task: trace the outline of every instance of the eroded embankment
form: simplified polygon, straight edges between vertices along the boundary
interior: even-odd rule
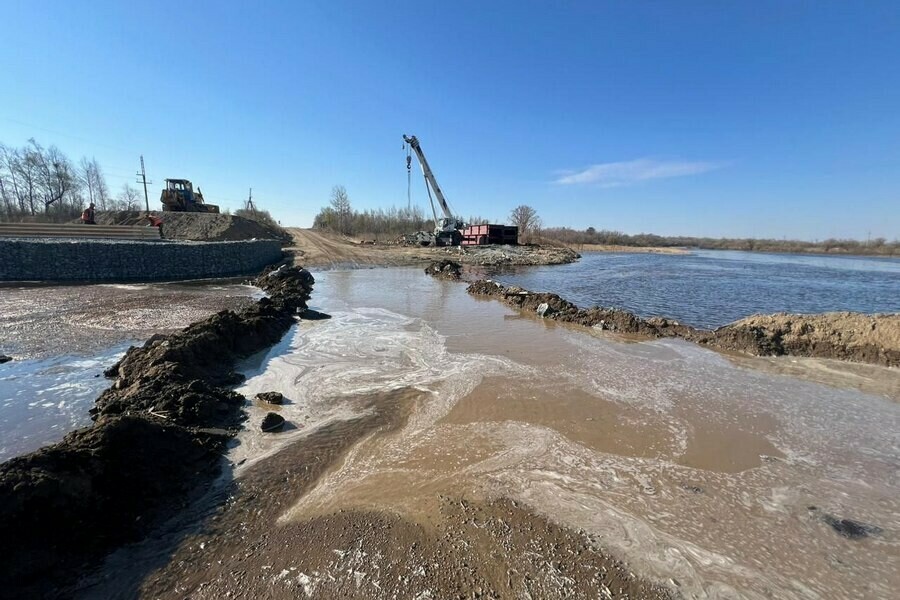
[[[305,309],[315,280],[306,269],[283,267],[265,272],[254,283],[270,295],[240,312],[224,311],[168,336],[154,336],[141,348],[130,348],[123,359],[105,373],[116,382],[100,396],[92,413],[95,425],[68,434],[62,441],[0,465],[0,550],[5,558],[0,574],[0,596],[29,597],[44,595],[67,584],[114,547],[137,540],[216,479],[221,465],[220,452],[243,418],[244,398],[228,388],[242,379],[232,370],[235,361],[276,343],[295,321],[298,311]]]
[[[642,318],[625,310],[596,307],[582,309],[555,294],[532,292],[515,286],[507,287],[491,280],[479,280],[468,286],[468,293],[477,296],[495,298],[512,307],[550,319],[626,334],[634,334],[652,337],[676,337],[724,350],[737,351],[763,356],[792,355],[862,362],[892,367],[900,366],[900,314],[872,315],[845,312],[814,315],[780,314],[751,316],[712,331],[697,329],[663,317]]]

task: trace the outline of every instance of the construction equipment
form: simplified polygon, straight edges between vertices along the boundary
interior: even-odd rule
[[[181,212],[190,212],[219,213],[219,206],[204,203],[203,197],[199,187],[195,193],[191,181],[184,179],[166,179],[166,188],[162,191],[161,198],[164,211]]]
[[[461,230],[467,225],[461,219],[453,215],[449,206],[443,194],[427,161],[416,136],[408,136],[404,134],[403,139],[408,152],[410,148],[415,152],[421,166],[435,222],[434,236],[435,236],[434,244],[438,246],[460,245],[462,238]],[[432,195],[432,189],[442,210],[443,217],[439,219]],[[407,169],[410,169],[410,159],[407,155]]]

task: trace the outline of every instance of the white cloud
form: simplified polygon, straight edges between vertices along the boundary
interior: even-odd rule
[[[686,176],[708,172],[720,168],[723,164],[704,161],[664,161],[646,158],[629,161],[615,162],[596,164],[579,171],[567,171],[559,172],[555,183],[564,185],[581,184],[597,184],[603,187],[611,187],[627,185],[646,180]]]

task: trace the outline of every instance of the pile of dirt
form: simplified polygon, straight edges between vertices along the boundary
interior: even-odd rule
[[[446,259],[439,261],[434,261],[425,269],[425,273],[439,279],[452,280],[456,281],[461,279],[462,271],[462,266],[458,263]]]
[[[217,477],[225,442],[235,433],[243,417],[244,398],[227,387],[243,379],[232,370],[235,361],[276,343],[287,331],[309,298],[315,280],[305,269],[283,267],[268,270],[254,282],[270,296],[239,312],[224,311],[168,336],[154,336],[141,348],[130,348],[122,360],[106,372],[116,383],[101,395],[91,412],[96,424],[69,434],[60,442],[0,465],[0,551],[5,557],[0,582],[2,591],[20,597],[39,597],[72,580],[85,565],[95,564],[105,553],[118,546],[142,538],[160,519],[169,516]]]
[[[208,213],[157,212],[152,212],[163,219],[163,237],[167,239],[199,241],[228,241],[258,239],[275,239],[288,242],[292,239],[289,233],[279,227],[233,215]],[[148,225],[147,213],[142,211],[108,211],[96,213],[96,222],[101,225]]]
[[[534,313],[541,317],[619,333],[656,337],[676,337],[725,350],[739,351],[760,356],[794,355],[862,362],[892,367],[900,366],[900,314],[884,315],[869,315],[847,312],[812,315],[781,314],[752,316],[711,331],[697,329],[663,317],[642,318],[625,310],[597,307],[582,309],[554,294],[533,292],[517,287],[507,287],[490,280],[479,280],[468,286],[468,293],[478,296],[491,297],[520,310]]]
[[[507,287],[490,280],[479,280],[468,286],[467,290],[469,294],[496,298],[506,304],[523,311],[535,313],[541,317],[619,333],[644,335],[652,337],[685,337],[691,333],[693,329],[676,321],[658,317],[644,319],[624,310],[595,307],[588,309],[581,309],[572,303],[555,294],[531,292],[516,286]]]
[[[759,355],[795,355],[836,359],[900,367],[900,314],[874,315],[846,312],[836,312],[813,315],[801,315],[782,313],[771,315],[754,315],[737,321],[708,334],[698,331],[695,341],[725,349],[747,352]]]

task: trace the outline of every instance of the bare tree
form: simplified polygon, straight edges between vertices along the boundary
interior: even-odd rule
[[[347,192],[343,185],[335,185],[332,190],[330,204],[338,221],[338,225],[340,233],[345,234],[349,234],[349,227],[352,210]]]
[[[79,179],[88,193],[88,201],[95,204],[101,210],[106,210],[109,197],[109,192],[99,163],[96,158],[88,159],[84,156],[79,163]]]
[[[539,231],[541,226],[541,221],[536,212],[532,207],[525,205],[520,205],[511,211],[509,219],[510,223],[518,227],[520,239],[524,239],[531,236]]]
[[[139,210],[140,204],[142,197],[138,190],[125,183],[122,188],[116,200],[118,210],[127,211],[135,211]]]

